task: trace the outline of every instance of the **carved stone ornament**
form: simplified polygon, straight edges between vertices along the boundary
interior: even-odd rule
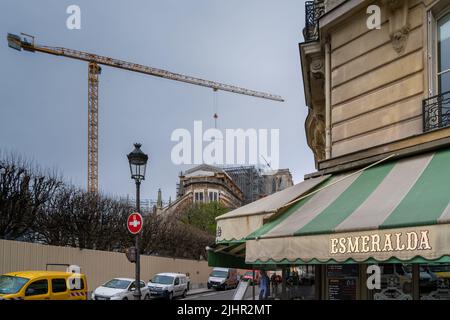
[[[409,35],[410,31],[410,27],[408,23],[408,12],[409,14],[408,1],[406,0],[384,0],[384,4],[385,4],[387,8],[387,12],[389,19],[389,32],[392,44],[394,49],[398,54],[402,54],[404,52]]]
[[[317,112],[314,108],[310,108],[308,116],[305,123],[307,139],[308,144],[312,150],[314,154],[316,161],[319,161],[325,159],[325,119],[323,113]]]
[[[312,76],[316,79],[324,79],[324,72],[325,74],[324,65],[324,57],[320,57],[313,58],[310,64],[310,69]]]

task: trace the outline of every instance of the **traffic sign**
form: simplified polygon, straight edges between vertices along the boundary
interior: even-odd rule
[[[130,214],[127,221],[127,227],[130,233],[133,234],[138,234],[142,229],[143,223],[143,219],[140,213],[135,212],[135,213]]]

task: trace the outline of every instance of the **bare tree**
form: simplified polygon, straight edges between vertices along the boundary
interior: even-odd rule
[[[0,238],[9,239],[22,239],[33,238],[32,229],[32,225],[36,215],[42,206],[53,197],[58,188],[62,186],[62,181],[53,174],[42,174],[38,168],[34,168],[29,164],[17,157],[11,156],[0,161]]]
[[[17,158],[11,157],[0,161],[0,238],[37,242],[53,245],[77,247],[81,249],[91,249],[113,251],[123,251],[128,247],[133,245],[133,237],[127,232],[126,225],[127,217],[134,210],[128,203],[104,195],[88,193],[84,190],[65,184],[54,174],[41,174],[38,169]],[[146,214],[144,218],[144,225],[142,233],[141,253],[149,255],[160,255],[196,259],[206,257],[205,247],[214,240],[214,236],[194,226],[181,221],[177,215],[161,216],[154,214]]]

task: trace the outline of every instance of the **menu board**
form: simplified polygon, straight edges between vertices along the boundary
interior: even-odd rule
[[[357,292],[357,278],[332,278],[328,280],[328,296],[329,300],[356,300]]]
[[[344,265],[328,265],[327,268],[327,273],[328,277],[358,277],[358,265],[351,264],[348,264]]]

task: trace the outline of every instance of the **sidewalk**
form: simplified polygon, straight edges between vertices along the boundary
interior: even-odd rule
[[[209,289],[205,287],[204,288],[200,288],[194,289],[189,290],[186,295],[188,296],[200,294],[208,292],[210,292],[214,291],[213,289]]]

